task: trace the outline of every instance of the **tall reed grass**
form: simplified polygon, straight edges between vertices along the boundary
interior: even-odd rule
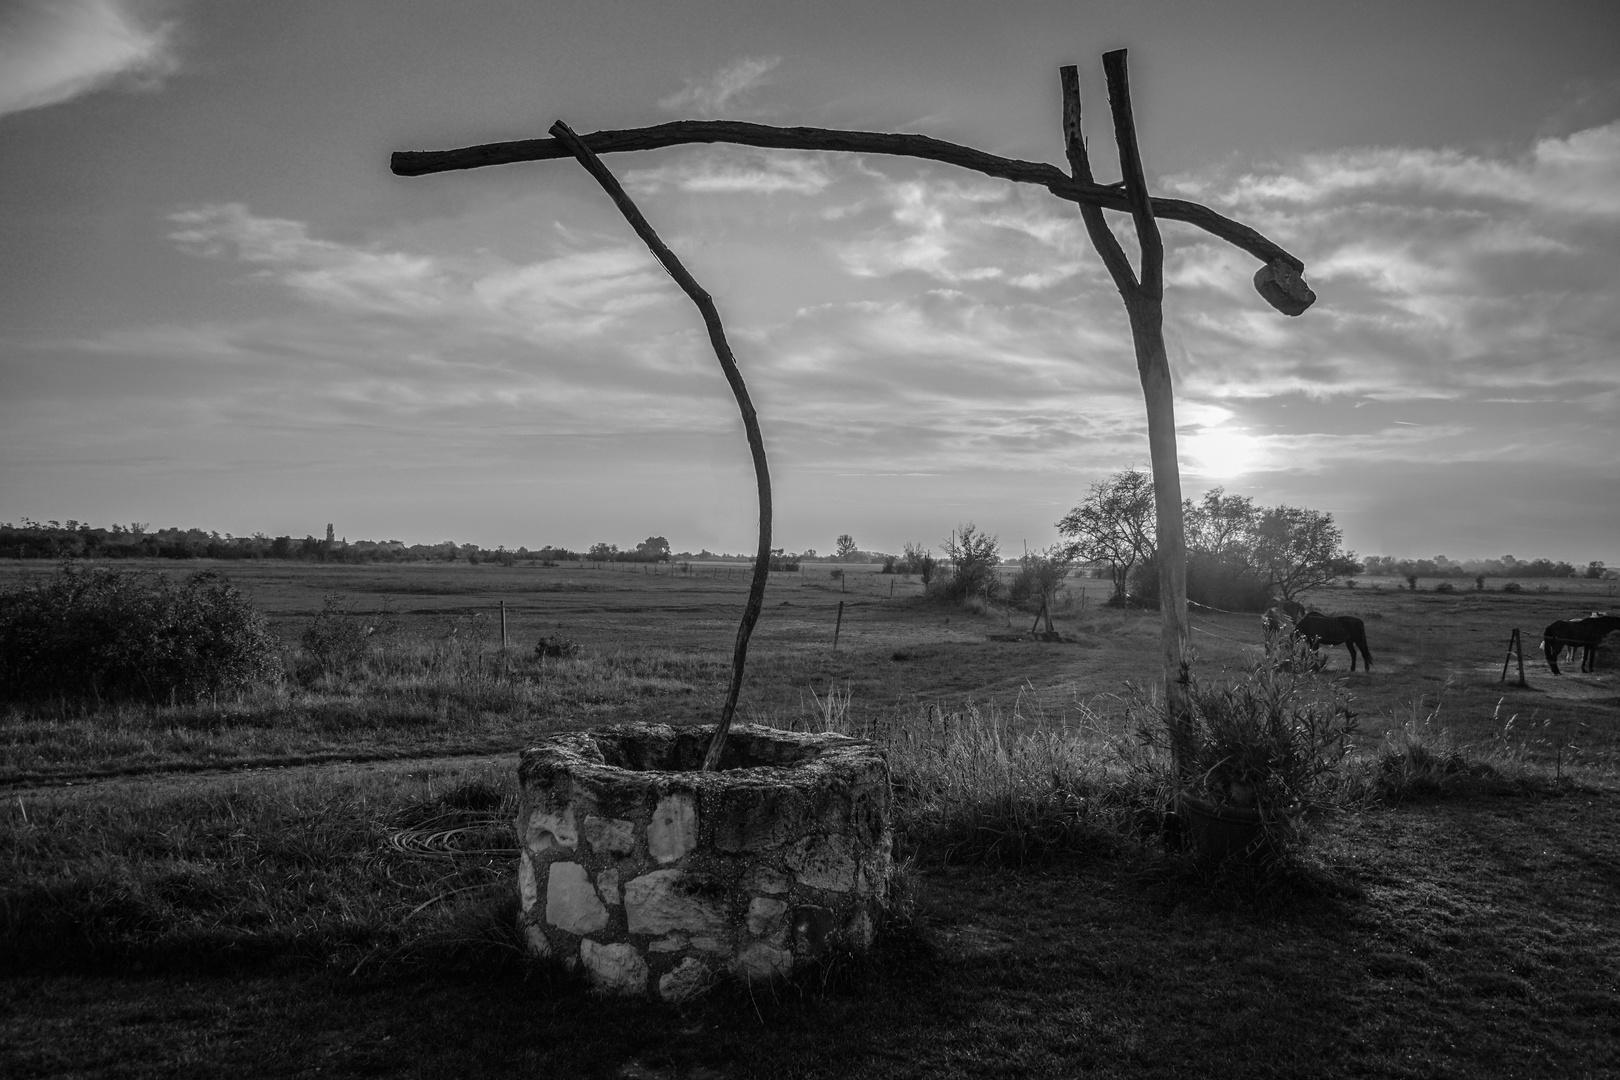
[[[811,691],[808,709],[780,726],[829,731],[871,739],[887,753],[895,792],[896,832],[902,855],[929,861],[1023,865],[1062,852],[1113,850],[1147,796],[1141,785],[1145,774],[1134,766],[1119,733],[1087,704],[1073,699],[1053,710],[1021,695],[1010,711],[970,701],[955,709],[928,703],[860,721],[852,720],[849,692],[832,685],[824,697]]]

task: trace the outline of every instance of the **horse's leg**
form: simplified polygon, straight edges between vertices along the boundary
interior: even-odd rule
[[[1561,644],[1548,640],[1543,641],[1543,650],[1550,672],[1556,676],[1561,674],[1557,662],[1557,658],[1562,648]]]
[[[1353,673],[1356,669],[1357,658],[1355,646],[1352,641],[1347,641],[1346,646],[1349,653],[1350,663],[1350,669]]]
[[[1360,649],[1364,663],[1364,670],[1370,671],[1372,660],[1364,636],[1358,639],[1357,644]]]

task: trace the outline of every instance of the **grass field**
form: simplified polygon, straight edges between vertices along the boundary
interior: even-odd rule
[[[1419,747],[1436,780],[1332,819],[1300,858],[1266,882],[1216,876],[1048,798],[1035,812],[1070,824],[1042,845],[988,842],[971,806],[912,809],[904,903],[874,957],[829,965],[769,994],[727,990],[679,1011],[594,1002],[514,950],[509,825],[516,748],[549,729],[630,719],[703,720],[717,711],[747,580],[742,567],[633,568],[222,566],[269,616],[287,651],[285,682],[236,700],[87,711],[68,706],[13,708],[3,715],[0,919],[0,1067],[8,1077],[221,1075],[578,1076],[1620,1076],[1620,672],[1551,676],[1533,648],[1547,622],[1609,606],[1609,582],[1555,582],[1548,592],[1412,592],[1391,581],[1318,591],[1313,606],[1366,619],[1375,666],[1349,675],[1342,650],[1330,658],[1356,700],[1366,753]],[[773,575],[741,705],[744,719],[922,737],[946,718],[992,732],[1015,766],[1066,792],[1128,732],[1126,685],[1158,680],[1157,614],[1101,608],[1106,582],[1075,580],[1056,620],[1065,642],[1031,641],[1027,613],[940,608],[920,600],[921,585],[866,568]],[[297,642],[330,595],[385,631],[356,671],[315,673]],[[1259,649],[1256,617],[1194,611],[1194,639],[1204,677],[1241,665]],[[412,841],[449,822],[473,841],[457,856]],[[1528,687],[1500,677],[1512,629],[1523,635]],[[577,656],[533,657],[541,636],[577,643]],[[0,586],[51,566],[0,567]],[[510,648],[499,649],[503,601]]]

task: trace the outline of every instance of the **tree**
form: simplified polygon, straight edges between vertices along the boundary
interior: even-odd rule
[[[604,542],[600,542],[593,545],[589,550],[587,556],[590,561],[597,562],[607,562],[616,560],[619,550],[616,545]]]
[[[853,558],[857,551],[856,543],[850,534],[841,534],[836,541],[837,558],[848,561]]]
[[[646,559],[658,561],[663,561],[669,559],[671,552],[670,542],[665,538],[660,536],[650,536],[636,547],[637,554]]]
[[[1154,481],[1146,472],[1133,468],[1115,474],[1092,486],[1086,500],[1056,523],[1060,534],[1072,538],[1066,553],[1075,560],[1087,562],[1105,562],[1110,566],[1116,598],[1122,601],[1126,595],[1131,570],[1139,562],[1151,559],[1155,552],[1156,511]]]
[[[944,544],[944,551],[952,569],[951,579],[945,585],[945,594],[959,602],[977,594],[990,598],[997,594],[1001,583],[996,569],[999,565],[999,536],[981,532],[972,521],[960,526]]]
[[[1298,593],[1360,570],[1353,553],[1341,550],[1342,532],[1334,523],[1331,513],[1279,505],[1265,510],[1257,523],[1254,563],[1282,599],[1293,599]]]
[[[931,582],[937,562],[931,550],[918,543],[905,542],[904,549],[906,573],[918,575],[925,587]]]
[[[1188,552],[1249,564],[1252,558],[1255,531],[1262,513],[1249,496],[1225,495],[1224,488],[1217,487],[1208,492],[1198,504],[1187,499],[1182,506]]]

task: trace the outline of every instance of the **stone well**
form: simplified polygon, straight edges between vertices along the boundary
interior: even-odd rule
[[[723,971],[752,982],[777,978],[833,948],[863,950],[871,944],[878,912],[886,901],[892,869],[889,772],[885,758],[868,742],[838,735],[794,733],[752,725],[733,725],[719,771],[698,771],[713,728],[638,723],[555,736],[521,754],[519,815],[521,920],[530,952],[582,968],[594,989],[602,993],[677,1001],[699,994]]]

